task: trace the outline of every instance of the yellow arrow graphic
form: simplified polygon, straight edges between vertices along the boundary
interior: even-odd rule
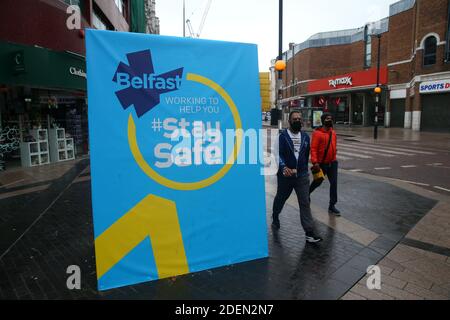
[[[178,219],[176,205],[173,201],[152,195],[149,195],[95,239],[95,243],[97,270],[97,279],[99,279],[130,252],[134,248],[147,237],[150,237],[153,252],[159,278],[164,278],[189,273],[189,269],[185,253],[183,241]]]

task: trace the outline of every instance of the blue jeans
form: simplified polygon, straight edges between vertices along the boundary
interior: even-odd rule
[[[337,192],[338,170],[338,163],[339,162],[335,161],[329,164],[320,164],[320,166],[324,174],[327,176],[330,183],[330,199],[329,206],[334,206],[337,202],[338,201],[337,196]],[[311,193],[318,187],[322,184],[322,181],[316,182],[318,181],[313,181],[310,187],[309,192]]]

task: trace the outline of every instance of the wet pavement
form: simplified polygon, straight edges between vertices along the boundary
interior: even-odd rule
[[[277,232],[268,227],[269,258],[257,260],[191,274],[101,292],[97,292],[90,190],[89,159],[76,162],[58,178],[52,181],[41,181],[31,187],[49,185],[43,190],[21,194],[20,189],[30,190],[30,185],[0,187],[0,272],[0,299],[189,299],[213,299],[217,300],[246,299],[296,300],[301,299],[341,299],[364,278],[368,266],[376,264],[384,259],[392,249],[405,244],[405,236],[438,204],[438,199],[420,194],[417,190],[409,189],[384,180],[342,171],[340,175],[338,208],[342,210],[342,218],[329,217],[327,213],[328,190],[326,181],[312,196],[313,212],[318,230],[324,241],[316,245],[307,245],[301,228],[295,194],[289,199],[280,217],[281,229]],[[82,275],[81,290],[68,290],[66,286],[67,277],[66,270],[69,265],[80,265]],[[267,221],[269,226],[275,187],[275,177],[266,177]]]

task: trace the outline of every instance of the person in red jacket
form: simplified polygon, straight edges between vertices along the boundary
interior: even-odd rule
[[[333,116],[329,113],[324,113],[321,117],[322,124],[323,126],[315,130],[312,135],[311,152],[311,162],[313,165],[313,171],[320,167],[325,175],[327,176],[330,183],[330,199],[328,212],[337,216],[340,216],[340,211],[336,208],[337,198],[337,179],[338,175],[337,148],[337,139],[335,131],[333,129]],[[320,186],[323,180],[314,180],[310,186],[310,194],[318,187]]]

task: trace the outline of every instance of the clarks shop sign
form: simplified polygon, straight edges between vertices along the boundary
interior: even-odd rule
[[[449,92],[450,90],[450,79],[446,79],[448,80],[444,80],[434,81],[424,82],[420,84],[420,93],[423,94],[430,93],[434,93]]]
[[[74,67],[70,67],[69,70],[70,74],[75,76],[82,77],[86,79],[87,78],[86,74],[82,69]]]

